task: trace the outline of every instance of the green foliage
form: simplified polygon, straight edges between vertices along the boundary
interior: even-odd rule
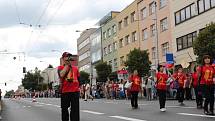
[[[117,81],[118,76],[117,78],[117,72],[111,72],[108,77],[109,77],[110,80]]]
[[[95,68],[98,76],[97,80],[98,78],[98,82],[106,82],[108,77],[111,72],[111,66],[109,65],[105,62],[98,62],[100,63],[96,64]]]
[[[40,73],[40,69],[39,71],[36,67],[34,72],[29,71],[25,74],[23,79],[22,80],[22,85],[23,85],[25,89],[32,90],[44,90],[44,84],[40,83],[43,81],[43,77],[41,77]]]
[[[90,79],[89,81],[89,75],[90,77],[89,73],[82,71],[80,71],[80,83],[81,85],[87,83],[89,83]]]
[[[215,58],[215,23],[210,23],[212,24],[207,25],[207,27],[199,33],[197,38],[194,40],[193,44],[194,54],[198,56],[197,60],[199,64],[200,62],[201,64],[201,62],[203,55],[207,54],[211,56],[214,60]]]
[[[128,53],[128,58],[126,62],[125,61],[125,65],[129,68],[127,68],[130,73],[131,73],[135,70],[137,70],[140,76],[143,76],[148,74],[150,69],[150,65],[151,63],[149,59],[149,54],[147,50],[143,50],[143,51],[139,49],[137,49],[135,48],[134,50],[130,51],[129,55]]]
[[[11,91],[6,91],[6,94],[4,96],[5,98],[9,98],[15,94],[14,90],[9,90]]]
[[[53,65],[49,64],[47,68],[53,68]]]

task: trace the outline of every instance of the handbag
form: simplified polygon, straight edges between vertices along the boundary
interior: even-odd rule
[[[132,85],[132,82],[127,81],[124,87],[127,89],[130,89]]]

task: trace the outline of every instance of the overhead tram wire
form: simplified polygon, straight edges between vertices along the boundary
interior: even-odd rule
[[[36,26],[41,27],[39,26],[39,22],[40,22],[42,18],[45,14],[52,0],[49,0],[47,5],[45,9],[44,9],[42,13],[38,19],[36,23]]]
[[[16,16],[17,14],[19,24],[23,23],[21,21],[20,15],[18,9],[17,3],[16,0],[14,0],[15,9],[16,11]]]

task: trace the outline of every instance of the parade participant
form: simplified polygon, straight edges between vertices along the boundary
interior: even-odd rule
[[[160,110],[161,111],[163,112],[166,111],[165,105],[166,99],[166,93],[167,87],[166,82],[167,84],[168,75],[163,72],[164,70],[164,66],[160,65],[159,65],[157,69],[158,69],[158,73],[156,75],[156,81],[157,79],[156,84],[156,86],[159,98]]]
[[[133,109],[137,109],[138,107],[138,94],[141,89],[141,82],[140,78],[138,74],[138,71],[136,70],[135,69],[131,77],[130,76],[130,80],[132,83],[130,91],[131,95],[131,105]]]
[[[207,115],[214,115],[214,84],[213,79],[215,75],[215,71],[213,67],[212,66],[212,58],[208,55],[204,55],[202,61],[202,65],[203,66],[199,67],[198,73],[200,80],[199,78],[199,83],[202,90],[203,90],[203,94],[205,98],[204,107],[204,113]],[[210,108],[208,111],[208,104]]]
[[[80,117],[79,102],[79,91],[80,93],[79,84],[79,72],[77,68],[77,67],[71,65],[72,60],[72,54],[68,53],[69,52],[64,52],[61,59],[63,64],[62,65],[58,67],[58,72],[60,79],[60,83],[61,101],[61,105],[62,121],[69,121],[69,117],[70,117],[70,121],[80,121]],[[69,114],[68,109],[70,106],[70,112]]]
[[[184,96],[185,86],[186,76],[183,72],[183,70],[182,66],[179,66],[176,73],[174,75],[173,73],[173,78],[176,83],[174,84],[178,84],[177,92],[177,96],[178,102],[181,103],[179,104],[183,106],[184,105],[183,100],[184,102]]]
[[[194,73],[192,73],[192,85],[194,89],[196,100],[197,109],[198,108],[202,108],[203,100],[202,96],[202,92],[199,85],[198,84],[198,74],[195,66],[194,69]]]

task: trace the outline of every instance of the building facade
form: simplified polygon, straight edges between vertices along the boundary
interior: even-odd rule
[[[173,42],[172,46],[175,59],[175,65],[179,65],[180,64],[185,68],[194,66],[193,62],[197,61],[196,60],[196,56],[194,54],[192,46],[193,41],[197,36],[200,31],[206,27],[206,25],[212,22],[215,22],[215,0],[174,0],[176,1],[171,1],[171,13],[173,20],[172,18],[173,38]]]
[[[84,71],[90,74],[91,72],[91,56],[90,47],[91,49],[90,37],[93,32],[95,32],[96,29],[95,28],[91,28],[89,29],[88,29],[84,31],[79,35],[81,36],[77,39],[77,43],[78,59],[78,65],[79,71]]]
[[[117,33],[117,37],[116,37],[118,45],[118,55],[117,59],[119,63],[118,66],[118,70],[125,68],[124,62],[127,60],[127,55],[128,57],[129,52],[135,48],[140,48],[140,40],[138,35],[139,31],[138,27],[139,25],[138,17],[137,12],[138,11],[137,6],[138,0],[135,0],[134,2],[129,5],[116,16],[117,26],[118,31]]]
[[[117,37],[117,23],[115,17],[120,13],[118,12],[111,11],[111,12],[101,19],[99,23],[101,27],[102,39],[103,58],[103,61],[112,66],[112,72],[114,72],[118,70],[118,58],[117,60],[118,54],[118,49],[117,44],[118,46]]]
[[[152,68],[155,69],[157,64],[161,64],[166,62],[166,53],[172,52],[171,44],[172,44],[171,16],[170,15],[170,0],[139,0],[138,5],[139,25],[141,46],[141,50],[148,50],[149,54],[149,58],[152,63]]]
[[[91,73],[90,71],[91,84],[94,84],[92,85],[96,84],[97,73],[96,72],[95,65],[100,61],[102,61],[102,50],[101,35],[101,28],[97,28],[99,29],[95,29],[97,30],[93,32],[90,36],[91,50],[90,48],[91,62],[91,71],[90,69]]]

